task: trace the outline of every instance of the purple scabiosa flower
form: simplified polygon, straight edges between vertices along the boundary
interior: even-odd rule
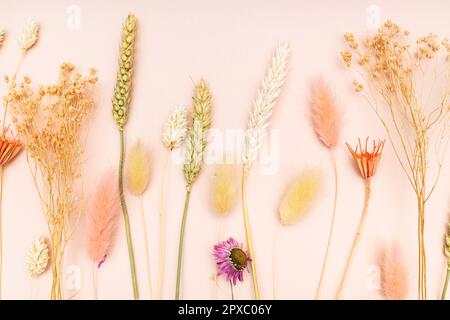
[[[248,266],[248,262],[251,260],[248,254],[242,250],[242,248],[236,240],[231,237],[227,240],[214,245],[214,249],[213,254],[216,260],[217,267],[219,276],[225,273],[227,281],[232,281],[235,286],[237,281],[238,280],[243,282],[243,272]]]

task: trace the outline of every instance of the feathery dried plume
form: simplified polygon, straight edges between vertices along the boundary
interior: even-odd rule
[[[5,30],[0,28],[0,47],[2,46],[5,39],[6,32],[5,31]]]
[[[192,117],[193,119],[193,123],[192,127],[188,129],[186,148],[186,156],[184,168],[184,174],[189,189],[200,173],[207,140],[207,132],[211,125],[211,93],[204,80],[202,79],[199,84],[195,87],[193,99],[194,104]]]
[[[340,114],[335,99],[331,90],[324,82],[321,78],[312,86],[311,103],[310,101],[311,109],[311,113],[314,129],[319,138],[327,148],[334,148],[338,143],[340,127]]]
[[[398,247],[392,247],[394,248],[387,249],[383,252],[383,256],[381,272],[381,291],[383,295],[386,299],[393,300],[404,300],[407,295],[407,274],[405,265],[403,261]]]
[[[25,52],[32,48],[36,43],[38,39],[40,25],[37,22],[29,20],[25,25],[18,39],[18,43],[21,49]]]
[[[29,249],[27,257],[27,269],[29,273],[32,277],[36,277],[43,273],[46,269],[48,265],[49,259],[49,250],[44,238],[42,236],[38,236],[34,241],[32,247]]]
[[[216,212],[223,215],[228,213],[234,206],[236,204],[238,187],[237,186],[237,182],[236,169],[235,165],[229,164],[220,164],[216,167],[213,179],[211,194],[212,206]]]
[[[119,60],[119,69],[117,75],[116,85],[114,90],[114,94],[112,102],[113,106],[113,116],[120,130],[123,130],[127,120],[128,111],[131,99],[132,84],[133,62],[135,46],[136,32],[136,19],[134,15],[129,14],[124,24],[120,49]]]
[[[89,256],[97,263],[99,268],[104,261],[110,249],[121,212],[120,208],[120,199],[117,187],[115,174],[114,174],[113,170],[109,170],[102,177],[94,196],[91,200],[90,206],[87,215],[88,250]]]
[[[151,174],[151,159],[150,155],[145,146],[139,139],[133,146],[130,151],[128,158],[127,175],[128,185],[130,190],[134,195],[138,196],[143,194],[147,188],[150,180]]]
[[[262,83],[262,87],[258,91],[256,99],[253,105],[253,110],[251,111],[246,134],[243,158],[243,162],[246,168],[249,168],[253,162],[257,159],[263,141],[267,133],[267,128],[270,123],[270,118],[274,107],[279,96],[287,74],[287,65],[289,53],[289,44],[285,43],[277,47],[272,59],[271,65]]]
[[[164,144],[170,151],[179,146],[183,143],[186,137],[187,133],[187,109],[184,105],[179,105],[174,109],[165,123],[163,127],[162,139]]]
[[[310,169],[303,172],[290,184],[282,199],[279,209],[279,214],[282,225],[289,225],[293,224],[302,216],[303,216],[316,198],[319,192],[321,181],[321,171],[317,169]]]

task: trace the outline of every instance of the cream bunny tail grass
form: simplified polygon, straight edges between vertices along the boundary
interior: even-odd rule
[[[237,200],[238,190],[238,185],[236,173],[236,169],[235,165],[231,164],[220,164],[216,166],[212,183],[211,192],[211,198],[212,206],[215,212],[221,215],[224,215],[230,212],[235,205]]]
[[[32,48],[37,42],[38,40],[39,31],[40,27],[38,23],[30,20],[25,25],[18,39],[18,43],[23,52],[25,52]]]
[[[31,247],[28,252],[27,259],[26,264],[27,262],[27,269],[31,277],[36,277],[43,273],[46,269],[48,265],[49,259],[49,253],[48,246],[45,241],[44,237],[38,236],[34,241]]]
[[[127,164],[127,178],[128,186],[130,190],[134,195],[139,196],[143,194],[147,188],[151,177],[151,171],[152,167],[151,158],[149,153],[144,144],[139,140],[132,146],[129,154]]]
[[[162,140],[165,146],[170,150],[179,147],[184,141],[186,137],[187,131],[187,109],[184,105],[180,105],[175,108],[169,116],[163,127]]]
[[[293,181],[291,182],[282,198],[279,209],[279,214],[280,220],[283,225],[291,225],[298,221],[308,210],[313,202],[318,197],[321,181],[321,171],[317,169],[310,169],[303,172]]]
[[[5,39],[6,33],[4,29],[0,28],[0,48],[3,44]]]
[[[113,171],[109,169],[103,176],[91,201],[87,216],[88,251],[90,258],[96,262],[98,269],[106,258],[111,247],[118,222],[121,212],[119,192],[117,188],[116,177]]]
[[[389,300],[403,300],[406,298],[408,289],[407,280],[407,270],[398,247],[394,246],[394,247],[387,249],[383,252],[382,258],[381,279],[381,292],[384,297]]]
[[[310,104],[311,106],[311,113],[314,129],[316,133],[324,145],[329,148],[333,148],[337,145],[339,138],[341,118],[335,99],[331,90],[324,82],[321,78],[313,84]]]
[[[270,67],[266,74],[253,105],[248,124],[248,127],[245,138],[243,161],[246,168],[249,168],[257,158],[263,141],[267,133],[267,128],[269,125],[272,111],[281,92],[281,89],[285,81],[287,73],[287,66],[290,49],[288,42],[277,47],[273,56]]]

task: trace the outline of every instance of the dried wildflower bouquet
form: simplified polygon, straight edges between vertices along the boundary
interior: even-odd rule
[[[65,249],[74,231],[74,226],[78,220],[81,212],[80,203],[81,194],[77,191],[77,185],[80,175],[79,168],[83,147],[82,131],[83,127],[83,122],[94,105],[92,97],[92,89],[97,80],[95,71],[91,69],[89,76],[82,76],[76,72],[73,65],[65,63],[60,66],[59,82],[55,85],[40,86],[36,92],[30,85],[31,81],[26,76],[23,83],[17,85],[14,77],[7,81],[10,90],[4,101],[12,114],[12,119],[14,124],[27,152],[27,157],[32,176],[41,201],[42,208],[47,222],[50,235],[52,257],[51,261],[52,279],[51,299],[63,299],[63,289],[62,282],[64,255]]]
[[[426,204],[435,188],[439,177],[449,137],[450,94],[450,45],[448,40],[439,41],[436,35],[432,34],[417,39],[411,44],[409,32],[388,20],[375,34],[366,36],[363,42],[359,43],[351,33],[346,33],[345,38],[348,48],[340,53],[346,65],[354,70],[357,77],[352,81],[356,91],[362,93],[385,128],[396,155],[417,197],[418,211],[418,226],[419,268],[418,291],[419,299],[426,299],[426,260],[424,235]],[[431,162],[430,151],[437,156],[437,163]]]

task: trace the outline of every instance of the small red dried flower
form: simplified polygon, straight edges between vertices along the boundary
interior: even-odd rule
[[[382,154],[383,149],[385,141],[383,140],[373,141],[373,146],[372,151],[368,151],[368,143],[369,137],[366,138],[364,149],[360,139],[358,137],[358,143],[354,150],[347,142],[346,144],[349,150],[359,169],[361,174],[364,179],[370,179],[376,172],[377,166]]]
[[[15,158],[22,149],[22,145],[19,140],[15,137],[9,138],[7,136],[8,130],[9,132],[8,128],[5,128],[0,136],[0,167],[2,167],[6,165]]]

